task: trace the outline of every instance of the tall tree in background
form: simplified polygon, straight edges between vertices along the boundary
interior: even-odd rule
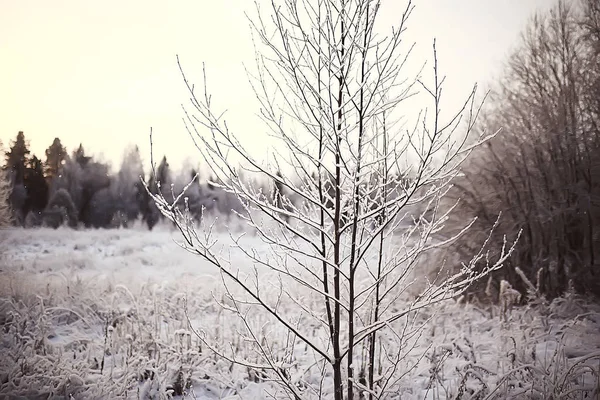
[[[155,180],[157,187],[157,193],[161,193],[165,197],[169,199],[174,200],[171,186],[173,182],[172,181],[170,166],[165,155],[163,157],[156,171],[156,175]],[[164,215],[158,213],[161,219],[164,219]],[[151,207],[156,207],[154,203]]]
[[[16,138],[9,151],[5,153],[6,161],[6,168],[13,173],[13,184],[22,183],[24,176],[26,166],[29,159],[30,150],[28,148],[23,131],[19,131]]]
[[[60,166],[58,174],[52,182],[50,189],[50,199],[52,199],[57,192],[62,189],[68,193],[73,204],[78,216],[82,200],[82,190],[83,170],[79,164],[71,157],[67,155],[63,164]]]
[[[141,175],[143,181],[136,183],[136,202],[142,222],[146,223],[150,230],[155,224],[148,224],[148,216],[150,215],[151,205],[151,200],[150,196],[148,192],[144,186],[144,182],[146,181],[144,174]]]
[[[600,131],[600,70],[600,33],[600,3],[596,0],[583,0],[583,17],[581,23],[584,34],[584,39],[590,46],[590,51],[587,56],[590,69],[586,72],[589,74],[585,82],[587,89],[584,94],[583,104],[586,105],[585,112],[590,118],[588,122],[593,130]]]
[[[172,184],[171,177],[170,166],[165,155],[163,157],[156,171],[156,182],[159,187],[160,185],[160,191],[166,196],[170,195],[171,187],[171,182]]]
[[[80,142],[80,145],[73,155],[73,159],[83,168],[85,167],[92,158],[93,157],[90,157],[85,155],[85,151],[83,146]]]
[[[48,185],[44,176],[43,165],[42,161],[34,155],[25,171],[24,184],[27,191],[27,199],[24,206],[23,214],[26,215],[30,211],[38,213],[45,209],[48,201],[49,190]]]
[[[66,149],[63,147],[59,138],[55,138],[52,144],[45,152],[46,157],[45,168],[45,175],[49,183],[58,175],[59,170],[65,159],[67,155]]]
[[[138,218],[141,210],[140,203],[141,191],[145,191],[141,180],[144,176],[143,166],[138,146],[126,150],[120,169],[115,180],[111,186],[111,190],[119,211],[123,214],[125,225],[129,221],[133,221]]]
[[[170,186],[171,182],[169,167],[166,156],[163,156],[162,160],[157,168],[152,170],[150,177],[147,183],[149,194],[155,195],[160,194],[168,198],[173,199],[173,196],[169,194],[171,190]],[[144,211],[143,218],[150,231],[163,216],[159,211],[153,199],[146,192],[145,201],[147,205]]]
[[[5,153],[6,163],[5,167],[8,173],[9,179],[11,183],[11,192],[9,197],[9,201],[14,214],[14,223],[18,225],[23,225],[25,216],[22,211],[27,200],[27,192],[24,183],[24,178],[26,166],[28,162],[30,152],[23,132],[19,131],[15,140],[12,144],[9,151]]]
[[[11,191],[11,187],[7,171],[0,169],[0,227],[4,227],[9,225],[11,221],[12,216],[10,207],[9,198]],[[0,139],[0,154],[4,154],[4,149],[2,141]]]
[[[530,281],[539,281],[534,291],[552,297],[559,296],[571,287],[578,291],[600,293],[598,278],[600,274],[600,113],[600,6],[597,0],[583,0],[579,2],[561,1],[547,13],[537,14],[531,21],[522,36],[523,42],[510,58],[504,76],[492,97],[493,102],[485,117],[486,129],[502,129],[501,134],[479,149],[465,168],[465,178],[456,182],[456,198],[461,198],[462,214],[478,215],[477,223],[482,230],[502,212],[502,218],[495,240],[489,242],[497,252],[502,248],[503,236],[523,227],[523,234],[510,262],[500,273],[522,291],[532,289],[518,274],[517,265]],[[468,252],[477,245],[481,230],[474,229],[457,244],[452,253]]]
[[[600,55],[600,3],[596,0],[583,0],[584,13],[584,17],[582,21],[582,24],[588,37],[586,39],[592,43],[594,50],[595,56]]]

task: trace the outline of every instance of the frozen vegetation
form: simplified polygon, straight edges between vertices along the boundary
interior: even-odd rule
[[[273,155],[254,155],[239,140],[246,132],[232,132],[224,110],[211,101],[210,72],[189,73],[177,59],[189,96],[183,121],[209,173],[201,183],[195,170],[183,171],[181,179],[173,179],[165,156],[143,185],[139,179],[145,176],[138,149],[129,150],[119,173],[111,177],[108,166],[85,155],[82,145],[69,158],[58,137],[46,153],[46,164],[30,154],[22,131],[6,153],[13,225],[40,229],[11,228],[0,232],[0,321],[1,326],[0,394],[9,398],[146,399],[184,398],[373,400],[378,399],[579,399],[600,397],[600,305],[585,296],[598,295],[600,220],[599,108],[600,7],[595,0],[584,0],[575,8],[562,1],[546,15],[534,18],[524,35],[522,46],[510,59],[508,73],[491,96],[496,104],[484,109],[475,84],[462,103],[446,105],[441,96],[446,73],[439,66],[435,40],[430,64],[417,74],[405,76],[404,64],[413,49],[402,37],[414,7],[409,0],[395,27],[382,36],[377,23],[382,4],[372,0],[301,2],[288,0],[257,8],[250,25],[257,44],[256,67],[247,75],[259,105],[259,114],[273,141]],[[406,116],[406,102],[424,107],[420,113]]]
[[[260,373],[215,355],[199,337],[247,360],[252,358],[255,344],[244,335],[243,323],[228,307],[228,297],[217,270],[178,247],[179,233],[164,225],[150,232],[140,227],[128,230],[14,229],[1,231],[0,323],[1,327],[0,396],[11,398],[109,398],[158,399],[176,397],[204,399],[265,399],[284,395],[279,386],[263,379]],[[572,294],[550,303],[514,308],[505,323],[499,316],[499,308],[465,303],[456,298],[394,322],[407,328],[398,366],[406,372],[396,384],[398,399],[591,398],[598,396],[600,355],[600,309]],[[328,374],[323,377],[304,347],[290,341],[289,333],[257,311],[246,320],[266,332],[272,347],[293,349],[291,381],[300,387],[330,388]],[[218,233],[224,253],[241,272],[253,272],[245,257],[237,253],[229,234]],[[240,240],[260,253],[269,249],[250,232]],[[259,283],[266,292],[277,286],[267,279]],[[306,297],[306,307],[320,308],[318,300]],[[288,319],[297,319],[300,325],[302,315],[288,315]],[[241,229],[234,227],[232,237],[240,236]],[[332,393],[322,392],[322,398],[332,398]],[[280,312],[296,309],[283,305]],[[295,295],[301,297],[301,286]]]

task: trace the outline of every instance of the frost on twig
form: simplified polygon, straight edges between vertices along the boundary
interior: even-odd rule
[[[212,264],[221,277],[227,296],[220,303],[224,312],[242,321],[240,334],[251,353],[240,352],[236,347],[216,346],[198,331],[205,345],[229,361],[240,364],[280,383],[289,397],[331,397],[337,400],[352,399],[362,391],[371,399],[392,394],[401,380],[416,364],[405,364],[426,322],[417,317],[427,307],[462,294],[471,284],[502,266],[514,247],[505,241],[503,250],[492,258],[483,245],[450,276],[441,265],[436,276],[418,289],[416,282],[426,254],[449,244],[468,231],[473,221],[467,219],[461,229],[439,241],[439,233],[444,231],[453,207],[442,207],[441,202],[471,150],[490,137],[476,135],[473,128],[481,105],[475,103],[476,86],[452,116],[442,119],[440,114],[443,77],[438,69],[436,45],[434,41],[430,82],[423,79],[422,71],[411,77],[403,71],[413,47],[405,48],[402,40],[405,24],[414,7],[409,0],[396,28],[385,38],[375,34],[381,4],[368,0],[350,2],[273,0],[268,19],[261,8],[250,22],[256,47],[256,68],[247,72],[259,106],[259,115],[271,134],[269,161],[247,149],[226,122],[222,111],[215,108],[207,86],[207,72],[203,69],[204,91],[197,90],[179,65],[191,98],[191,108],[184,108],[187,129],[212,174],[225,191],[237,197],[242,207],[236,214],[270,250],[259,253],[244,235],[231,235],[226,248],[213,233],[214,226],[204,221],[196,228],[181,194],[169,203],[161,193],[151,194],[161,212],[175,224],[182,236],[182,246]],[[430,106],[410,120],[402,117],[402,102],[419,97]],[[295,358],[314,359],[314,370],[297,370]],[[229,251],[244,256],[244,265],[230,262]],[[315,369],[328,378],[317,381],[309,379]],[[287,339],[278,340],[270,335],[283,329]],[[261,189],[264,182],[272,183],[271,195]]]

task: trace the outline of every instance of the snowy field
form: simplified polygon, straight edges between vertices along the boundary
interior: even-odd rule
[[[179,248],[177,233],[164,225],[152,232],[140,228],[124,230],[19,229],[0,231],[0,324],[2,328],[0,348],[0,398],[48,399],[52,398],[99,399],[131,398],[266,399],[280,395],[276,386],[247,368],[218,357],[197,338],[198,333],[249,358],[244,341],[239,334],[240,323],[217,304],[226,300],[218,272],[197,257]],[[549,304],[513,310],[508,322],[498,319],[498,309],[451,301],[436,306],[418,315],[425,328],[415,338],[403,364],[408,372],[398,384],[398,399],[565,398],[598,398],[600,355],[600,309],[572,295]],[[311,385],[329,377],[321,377],[299,347],[295,367],[298,385]],[[269,326],[273,342],[285,342],[285,332],[276,326]],[[264,245],[250,234],[245,240],[258,252]],[[230,258],[243,269],[244,257],[234,252]],[[227,234],[218,234],[226,253],[230,240]],[[256,323],[261,324],[261,315],[256,315]]]

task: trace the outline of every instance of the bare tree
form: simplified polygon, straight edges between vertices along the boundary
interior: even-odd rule
[[[0,170],[0,227],[4,227],[9,226],[12,221],[12,218],[9,200],[11,192],[11,183],[9,179],[8,174],[5,170]],[[4,150],[2,141],[0,141],[0,153],[4,155]]]
[[[10,225],[11,221],[11,212],[9,203],[9,199],[11,187],[9,180],[5,171],[0,171],[0,227],[5,227]]]
[[[497,216],[499,212],[504,212],[497,239],[490,241],[492,252],[501,248],[504,234],[511,234],[522,228],[524,234],[502,275],[523,292],[528,288],[513,267],[520,267],[531,280],[539,279],[540,292],[551,297],[561,296],[568,288],[570,280],[578,291],[600,293],[595,276],[599,273],[600,215],[600,161],[599,96],[600,78],[597,25],[598,3],[594,1],[582,1],[584,8],[575,3],[561,1],[547,13],[535,15],[523,33],[521,46],[510,58],[503,78],[494,94],[491,107],[484,114],[486,125],[503,129],[502,133],[480,148],[463,168],[466,177],[455,185],[457,197],[462,197],[461,214],[478,215],[480,225],[463,238],[451,251],[471,250],[477,242],[476,238]]]
[[[198,92],[181,70],[190,94],[192,111],[186,113],[189,131],[222,188],[238,196],[245,209],[239,215],[272,250],[268,254],[257,252],[240,239],[233,239],[236,247],[253,267],[244,268],[227,260],[217,249],[210,225],[197,232],[188,211],[176,206],[183,194],[173,202],[160,195],[153,195],[160,210],[180,228],[184,246],[218,268],[226,292],[220,305],[241,319],[240,333],[251,356],[244,357],[235,347],[219,346],[198,330],[201,341],[225,358],[281,383],[289,396],[295,398],[331,396],[337,400],[359,397],[381,398],[397,391],[400,380],[416,365],[404,365],[424,322],[416,318],[420,309],[461,294],[472,282],[501,265],[511,251],[508,247],[492,261],[479,251],[466,261],[455,275],[440,275],[411,293],[415,267],[425,253],[444,244],[430,241],[433,233],[441,229],[452,208],[443,211],[437,207],[463,161],[482,138],[466,145],[479,109],[474,103],[475,88],[456,113],[443,121],[440,112],[442,85],[434,43],[431,85],[417,77],[405,78],[404,68],[412,47],[405,48],[401,40],[413,7],[409,0],[396,28],[383,37],[375,30],[381,8],[379,0],[272,0],[268,20],[259,8],[251,24],[259,42],[256,57],[257,71],[250,80],[260,105],[260,116],[272,132],[278,157],[269,165],[247,151],[212,104],[204,72],[204,90]],[[400,105],[419,91],[429,98],[432,107],[421,112],[412,126],[401,123]],[[255,174],[275,183],[280,196],[265,195],[247,176]],[[235,154],[247,168],[243,176],[231,162],[230,155]],[[308,370],[300,370],[296,359],[301,356],[314,360]],[[285,339],[268,332],[282,326]],[[481,261],[487,266],[475,274],[473,266]],[[452,241],[470,226],[468,222],[462,231],[445,241]],[[309,379],[314,370],[321,380]]]

